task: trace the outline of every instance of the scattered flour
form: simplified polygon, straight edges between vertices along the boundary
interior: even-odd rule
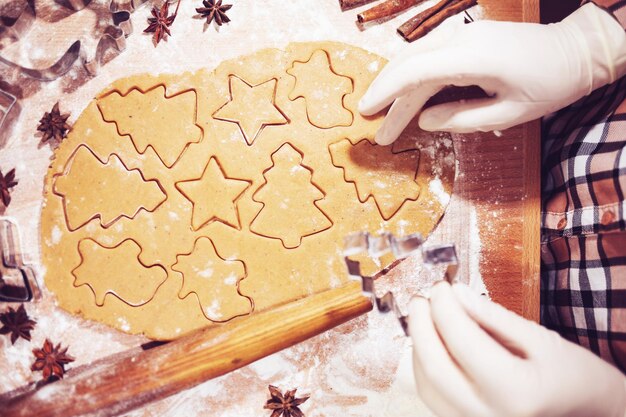
[[[60,242],[62,235],[62,233],[60,229],[57,225],[54,225],[52,230],[51,232],[51,236],[50,241],[52,245],[56,245]]]
[[[208,317],[218,318],[221,317],[221,306],[219,300],[214,299],[209,307],[205,307],[205,312]]]
[[[207,261],[204,268],[202,270],[194,268],[198,275],[204,278],[210,278],[213,276],[214,270],[214,266],[212,261]]]
[[[379,69],[379,61],[373,61],[367,67],[370,72],[377,72]]]
[[[450,200],[451,196],[444,190],[443,185],[440,178],[433,178],[429,183],[429,189],[434,196],[438,199],[442,206],[447,206]]]
[[[231,274],[224,279],[224,284],[227,285],[232,286],[237,284],[238,277],[235,274]]]
[[[484,283],[480,270],[480,266],[482,245],[480,235],[480,231],[478,223],[478,215],[475,207],[473,205],[470,209],[469,237],[470,235],[469,246],[469,250],[470,254],[469,259],[470,264],[469,267],[469,286],[478,293],[488,295],[488,291]]]
[[[122,317],[120,317],[117,319],[120,324],[122,330],[125,331],[130,331],[131,327],[127,320],[126,320]]]

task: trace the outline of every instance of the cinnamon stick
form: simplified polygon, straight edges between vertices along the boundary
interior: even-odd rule
[[[417,15],[398,28],[398,32],[407,42],[412,42],[424,36],[441,24],[446,19],[467,9],[477,4],[477,0],[442,0],[441,2],[429,9]]]
[[[372,2],[377,0],[339,0],[339,3],[342,10],[343,11],[358,7]]]
[[[406,36],[410,35],[414,31],[427,20],[448,5],[455,2],[460,0],[442,0],[436,4],[432,7],[425,10],[419,13],[415,16],[407,21],[398,28],[397,32],[406,39]]]
[[[401,12],[425,0],[387,0],[357,15],[357,20],[361,23],[377,20],[392,16]]]

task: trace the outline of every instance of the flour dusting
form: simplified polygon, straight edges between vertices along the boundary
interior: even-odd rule
[[[429,189],[434,196],[438,199],[442,206],[447,206],[450,200],[450,195],[444,190],[443,185],[440,178],[433,178],[429,183]]]
[[[478,219],[478,215],[475,207],[473,205],[470,210],[470,230],[469,237],[470,235],[469,248],[470,255],[469,262],[470,262],[469,269],[470,270],[469,277],[469,286],[475,291],[480,294],[484,294],[488,295],[488,291],[484,283],[480,270],[480,264],[482,256],[481,252],[482,248]]]
[[[60,242],[62,235],[62,233],[60,229],[57,225],[54,225],[52,230],[51,237],[50,241],[52,245],[56,245]]]

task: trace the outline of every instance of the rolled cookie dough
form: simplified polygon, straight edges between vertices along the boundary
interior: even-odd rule
[[[423,132],[413,125],[394,146],[377,147],[372,139],[384,116],[365,118],[356,111],[358,101],[387,60],[359,48],[337,42],[292,43],[283,50],[269,49],[222,63],[215,69],[177,75],[138,75],[116,81],[87,106],[58,150],[46,176],[41,235],[45,282],[64,309],[130,333],[142,333],[153,339],[172,339],[190,331],[263,310],[347,283],[348,278],[342,256],[343,237],[355,231],[429,234],[440,220],[447,202],[431,191],[451,193],[455,166],[451,138]],[[431,181],[441,181],[441,187],[428,187]],[[384,260],[370,269],[386,267]]]

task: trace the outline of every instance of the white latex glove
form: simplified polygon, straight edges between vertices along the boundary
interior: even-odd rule
[[[412,300],[409,307],[409,329],[414,345],[414,371],[420,398],[440,417],[473,416],[505,417],[556,416],[624,416],[626,409],[626,379],[622,373],[587,350],[562,338],[557,334],[521,317],[474,293],[466,285],[441,283],[434,286],[429,299],[419,297]]]
[[[382,145],[390,144],[395,140],[430,97],[447,85],[463,86],[478,85],[493,98],[441,104],[423,111],[418,122],[423,130],[464,133],[475,131],[488,131],[505,129],[521,123],[536,119],[571,104],[595,89],[618,79],[626,73],[626,34],[620,24],[608,13],[590,2],[559,23],[549,25],[488,21],[479,21],[464,25],[449,25],[438,29],[405,49],[402,55],[389,63],[377,77],[361,100],[358,110],[365,115],[373,115],[392,104],[384,122],[376,137],[376,142]]]

